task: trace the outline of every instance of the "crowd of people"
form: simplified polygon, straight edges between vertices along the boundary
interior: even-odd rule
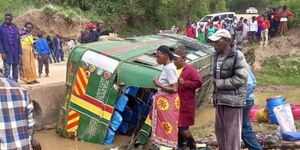
[[[31,22],[26,22],[23,28],[19,30],[17,26],[12,23],[14,17],[10,14],[5,14],[4,18],[5,22],[0,26],[0,52],[2,57],[4,68],[4,76],[18,82],[20,74],[20,80],[28,84],[39,83],[36,78],[41,78],[42,74],[43,66],[45,66],[45,77],[49,77],[49,62],[54,63],[64,61],[64,54],[62,41],[60,33],[56,33],[56,35],[52,40],[49,35],[45,39],[42,33],[38,33],[36,37],[32,33],[34,26]],[[36,70],[36,58],[38,61],[38,76]]]
[[[231,19],[225,18],[214,24],[210,19],[206,24],[207,25],[202,25],[198,22],[193,24],[187,22],[186,33],[187,37],[196,38],[202,42],[208,42],[209,37],[213,35],[217,30],[224,29],[228,30],[233,38],[232,40],[237,44],[241,45],[242,43],[247,42],[251,44],[255,41],[260,42],[261,47],[266,47],[269,45],[269,41],[270,37],[278,36],[284,36],[288,29],[287,25],[289,21],[293,20],[293,14],[288,10],[287,6],[284,6],[280,8],[266,8],[258,17],[254,16],[249,20],[242,17],[238,19],[238,18]]]
[[[105,29],[105,23],[102,21],[98,21],[100,22],[91,22],[87,24],[86,29],[85,31],[82,31],[80,36],[78,40],[79,43],[84,44],[94,42],[99,40],[99,36],[100,37],[104,35],[109,35],[108,29]]]

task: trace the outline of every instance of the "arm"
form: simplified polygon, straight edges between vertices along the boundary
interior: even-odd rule
[[[54,38],[53,41],[53,49],[56,50],[57,50],[57,38]]]
[[[195,90],[201,87],[202,85],[202,81],[200,75],[196,70],[196,69],[193,68],[190,72],[190,74],[189,74],[191,78],[188,80],[183,80],[183,84],[180,84],[185,88],[191,90]]]
[[[1,29],[0,29],[0,53],[4,53],[4,46],[3,46],[3,37],[2,37]],[[1,28],[1,27],[0,27]]]
[[[169,93],[176,93],[178,90],[178,85],[177,83],[178,77],[175,69],[167,69],[165,70],[168,82],[170,85],[171,86],[166,86],[161,84],[158,79],[159,78],[154,78],[154,83],[156,86]]]
[[[23,53],[22,49],[20,36],[19,31],[16,26],[16,31],[18,36],[17,37],[17,43],[19,47],[19,55],[20,57]]]
[[[178,89],[178,84],[177,83],[173,84],[172,84],[169,86],[165,86],[159,83],[160,84],[157,84],[158,87],[165,91],[169,93],[177,93]]]
[[[242,52],[238,51],[237,53],[236,60],[237,58],[234,68],[234,72],[232,77],[225,79],[216,79],[216,88],[219,90],[233,90],[237,88],[241,87],[246,84],[247,79],[248,75],[246,70],[247,64],[244,55],[243,56]]]
[[[27,93],[28,92],[25,92],[25,96],[27,104],[27,119],[29,134],[30,138],[33,139],[34,127],[35,123],[34,116],[34,109],[32,100],[30,99]]]

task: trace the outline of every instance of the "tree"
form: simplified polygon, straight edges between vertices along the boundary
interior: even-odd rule
[[[226,9],[226,4],[225,0],[217,0],[216,5],[215,13],[216,12],[224,12],[228,9]]]

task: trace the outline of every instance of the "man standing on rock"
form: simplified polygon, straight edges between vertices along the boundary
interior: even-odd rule
[[[245,107],[246,93],[246,84],[248,75],[246,70],[247,64],[244,56],[242,52],[236,49],[236,47],[231,47],[231,35],[226,29],[222,29],[217,31],[214,35],[209,38],[213,43],[214,47],[216,51],[214,55],[213,81],[214,87],[213,98],[216,109],[216,114],[215,129],[219,150],[240,150],[241,146],[241,134],[242,130],[243,110],[244,105]]]
[[[33,112],[34,108],[33,109],[33,104],[26,90],[20,87],[17,83],[12,80],[5,78],[0,78],[0,97],[1,95],[0,104],[0,150],[30,150],[31,148],[34,150],[41,150],[40,143],[33,139],[34,128],[34,124],[35,124]]]
[[[0,52],[2,56],[5,71],[4,72],[5,77],[7,78],[11,78],[18,83],[19,65],[21,61],[22,49],[21,45],[19,32],[17,27],[16,25],[12,23],[13,17],[11,14],[5,14],[5,21],[0,27]],[[12,70],[12,76],[11,73],[11,68]]]

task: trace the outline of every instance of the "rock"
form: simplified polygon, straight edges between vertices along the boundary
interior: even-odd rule
[[[48,130],[55,129],[56,125],[56,123],[51,123],[53,124],[46,125],[42,128],[45,130]]]

